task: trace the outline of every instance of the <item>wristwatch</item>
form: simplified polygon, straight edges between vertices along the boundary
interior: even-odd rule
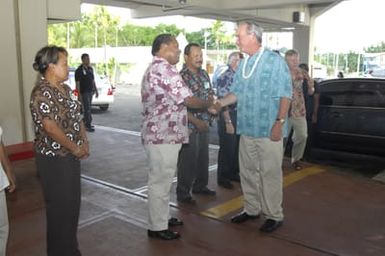
[[[285,119],[283,118],[276,118],[276,122],[278,122],[282,124],[286,123],[285,122]]]

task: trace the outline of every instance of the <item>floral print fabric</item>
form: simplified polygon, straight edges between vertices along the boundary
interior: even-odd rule
[[[175,66],[171,65],[164,58],[154,57],[151,64],[147,69],[143,77],[141,91],[143,108],[142,139],[143,144],[175,144],[188,143],[187,114],[187,109],[183,102],[185,98],[192,96],[191,92],[185,84]]]
[[[203,100],[208,100],[209,95],[212,91],[212,87],[208,73],[202,69],[198,69],[198,72],[196,74],[192,72],[188,69],[185,64],[180,72],[183,79],[186,84],[192,91],[193,95]],[[206,109],[202,110],[203,109],[192,109],[188,108],[188,112],[192,113],[198,119],[210,122],[211,115],[207,111]],[[189,129],[196,129],[195,125],[189,122]]]
[[[41,79],[38,85],[35,86],[31,94],[30,109],[34,125],[35,139],[35,148],[36,152],[50,157],[57,156],[65,156],[70,153],[68,150],[58,143],[47,134],[43,127],[43,119],[49,119],[55,121],[58,126],[70,140],[75,142],[77,145],[81,145],[83,141],[80,135],[80,127],[82,119],[80,114],[81,104],[73,95],[69,86],[63,85],[63,92],[52,86],[45,80]]]
[[[305,102],[303,88],[303,80],[294,80],[293,83],[293,96],[289,113],[289,117],[295,118],[304,117],[306,116]]]

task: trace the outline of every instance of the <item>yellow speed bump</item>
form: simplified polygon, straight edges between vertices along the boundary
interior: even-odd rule
[[[231,212],[241,209],[243,206],[243,196],[239,196],[224,203],[201,212],[202,215],[212,218],[218,219],[226,215]],[[326,171],[319,166],[313,166],[311,167],[305,168],[300,171],[293,172],[285,176],[283,180],[283,187],[286,187],[307,177]]]

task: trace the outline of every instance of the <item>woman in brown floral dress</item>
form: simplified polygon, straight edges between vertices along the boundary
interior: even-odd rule
[[[77,256],[82,255],[78,249],[77,230],[80,207],[80,159],[88,158],[89,148],[84,125],[80,113],[81,105],[73,94],[69,86],[63,83],[68,79],[68,73],[67,52],[64,48],[55,46],[46,46],[39,50],[36,55],[33,67],[39,74],[31,95],[30,108],[34,125],[35,139],[35,148],[37,169],[40,175],[46,206],[47,228],[47,256]]]

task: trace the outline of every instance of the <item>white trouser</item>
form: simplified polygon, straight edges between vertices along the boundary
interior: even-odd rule
[[[7,207],[6,202],[5,191],[1,189],[0,194],[0,256],[5,256],[6,254],[6,248],[8,237],[9,227],[8,220]]]
[[[272,141],[268,138],[257,138],[241,135],[239,150],[239,158],[241,183],[244,199],[244,211],[250,215],[257,215],[262,213],[265,218],[271,219],[279,221],[284,219],[282,206],[283,186],[282,162],[283,154],[283,144],[282,140],[276,142]]]
[[[149,229],[153,231],[158,231],[167,229],[170,209],[169,210],[170,193],[172,182],[176,172],[178,155],[181,145],[182,144],[146,144],[145,148],[149,159],[150,169],[148,177],[148,198],[149,220]]]
[[[291,163],[293,163],[300,160],[303,156],[305,150],[307,138],[308,131],[307,130],[307,124],[306,117],[301,117],[297,118],[289,118],[289,133],[293,128],[293,134],[292,139],[293,143],[291,155]]]

